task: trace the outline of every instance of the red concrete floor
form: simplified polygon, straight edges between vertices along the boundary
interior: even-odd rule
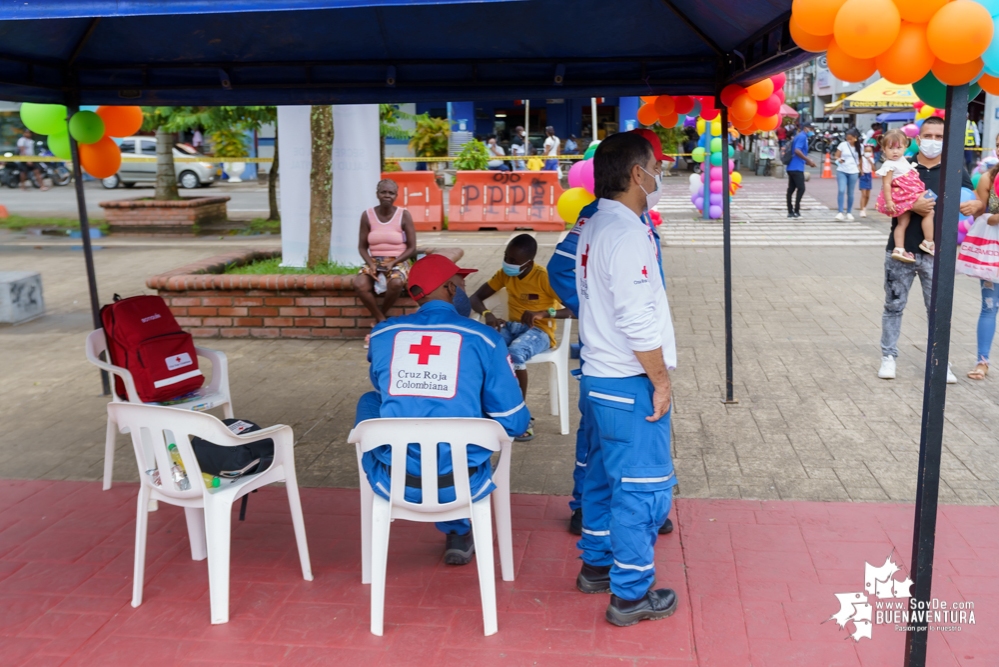
[[[879,567],[890,553],[904,569],[910,551],[911,507],[886,504],[678,500],[677,531],[657,544],[657,580],[678,590],[679,611],[669,619],[616,629],[602,619],[608,596],[579,594],[572,585],[579,566],[574,538],[565,531],[568,512],[564,498],[521,495],[514,498],[516,582],[498,581],[499,634],[482,637],[476,569],[443,566],[441,538],[432,526],[396,521],[392,530],[384,637],[373,637],[368,630],[368,588],[360,583],[358,493],[347,489],[302,489],[315,581],[302,581],[283,489],[266,489],[251,497],[246,523],[234,522],[230,623],[210,626],[206,563],[191,561],[182,510],[163,505],[151,515],[144,603],[137,609],[130,607],[136,485],[120,484],[104,493],[96,482],[0,481],[0,665],[337,665],[641,665],[882,667],[902,664],[904,636],[891,625],[874,625],[871,639],[853,640],[829,618],[840,609],[835,593],[864,592],[865,561]],[[977,622],[957,632],[930,632],[928,665],[978,667],[999,665],[999,508],[946,506],[939,515],[934,595],[949,602],[974,601]]]

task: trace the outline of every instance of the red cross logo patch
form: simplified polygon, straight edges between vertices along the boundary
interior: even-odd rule
[[[587,278],[587,268],[588,258],[589,244],[587,244],[583,254],[581,256],[581,266],[583,270],[583,278]]]
[[[418,356],[417,365],[428,365],[430,360],[431,356],[439,355],[441,350],[440,346],[432,345],[432,336],[422,336],[419,346],[415,344],[410,346],[410,354],[414,354]]]
[[[643,265],[641,272],[643,276],[643,277],[647,278],[648,276],[648,274],[647,267]]]
[[[394,338],[388,383],[388,393],[393,396],[415,396],[433,398],[453,398],[457,391],[459,364],[462,338],[459,333],[447,331],[403,330],[396,334]]]

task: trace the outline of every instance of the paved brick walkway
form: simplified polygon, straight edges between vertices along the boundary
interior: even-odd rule
[[[183,665],[454,665],[681,665],[709,667],[881,667],[902,664],[904,637],[891,623],[874,623],[870,639],[852,640],[853,620],[841,630],[830,618],[841,610],[835,594],[855,593],[874,608],[880,599],[865,594],[865,562],[879,568],[889,555],[904,571],[891,577],[903,581],[911,546],[911,509],[905,506],[871,503],[858,512],[856,504],[680,499],[674,517],[677,529],[657,542],[656,560],[658,584],[677,590],[678,611],[669,619],[618,629],[603,621],[608,595],[583,595],[573,588],[580,564],[574,538],[563,529],[568,513],[564,498],[538,495],[513,497],[515,582],[497,581],[499,633],[483,638],[476,569],[442,565],[442,538],[431,525],[397,521],[392,526],[383,638],[369,634],[369,587],[361,584],[357,492],[343,489],[303,489],[302,496],[314,581],[302,581],[284,492],[270,487],[251,497],[246,523],[233,522],[229,624],[210,626],[206,563],[191,562],[183,511],[163,504],[150,517],[143,605],[130,607],[136,487],[128,483],[103,493],[98,482],[0,481],[0,650],[9,667]],[[948,603],[973,603],[976,619],[957,630],[929,632],[929,666],[974,667],[999,663],[999,578],[991,564],[999,557],[999,509],[943,505],[940,516],[933,596]],[[949,622],[931,622],[933,628],[956,626]]]

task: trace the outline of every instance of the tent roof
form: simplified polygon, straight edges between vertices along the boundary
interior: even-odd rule
[[[812,57],[792,44],[787,27],[792,0],[614,0],[483,0],[475,2],[456,0],[201,0],[0,0],[0,99],[91,104],[294,104],[579,97],[672,93],[711,94],[730,81],[749,82],[777,72]]]
[[[911,85],[898,85],[881,78],[863,89],[833,103],[825,105],[826,114],[843,112],[852,113],[867,113],[879,111],[903,110],[913,108],[913,104],[919,99]]]

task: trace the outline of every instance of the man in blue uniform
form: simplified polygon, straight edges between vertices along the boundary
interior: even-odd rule
[[[670,370],[676,366],[676,343],[662,274],[656,268],[660,256],[652,232],[641,217],[659,201],[662,183],[661,166],[646,138],[623,132],[602,142],[594,157],[596,208],[579,233],[576,263],[576,281],[583,360],[581,390],[587,397],[595,437],[591,439],[582,496],[583,521],[580,548],[583,562],[576,587],[586,593],[612,592],[604,618],[618,627],[671,616],[678,606],[675,591],[655,588],[654,548],[658,531],[669,511],[676,481],[670,449]]]
[[[564,305],[578,318],[578,296],[576,292],[575,272],[576,258],[579,235],[586,220],[597,211],[598,203],[594,202],[583,208],[575,225],[557,246],[547,266],[550,284]],[[569,504],[571,512],[569,531],[577,535],[582,535],[582,489],[590,440],[594,435],[590,429],[592,418],[587,416],[588,410],[586,394],[581,391],[579,400],[580,422],[577,432],[575,465],[573,475],[572,499]],[[650,144],[657,160],[674,161],[663,153],[658,136],[650,130],[640,129],[631,132],[643,136]],[[652,234],[657,255],[658,269],[665,287],[659,236],[647,213],[642,219]],[[659,530],[659,535],[673,532],[673,522],[667,517]],[[582,371],[573,371],[576,376],[580,375]]]
[[[464,277],[475,269],[461,269],[443,255],[428,255],[415,263],[409,273],[408,292],[421,305],[417,313],[388,319],[372,329],[369,348],[370,376],[376,391],[362,395],[357,408],[357,421],[381,417],[487,417],[498,421],[512,437],[525,431],[530,420],[504,341],[495,330],[459,314],[452,303],[467,302],[464,292]],[[468,519],[437,523],[437,528],[446,534],[445,563],[463,565],[471,561],[474,550]],[[387,445],[366,453],[361,462],[374,492],[387,499],[390,480],[391,449]],[[483,497],[496,488],[491,480],[490,451],[473,445],[468,449],[469,477],[474,501]],[[442,442],[439,458],[439,502],[455,500],[449,445]],[[421,502],[420,462],[418,449],[410,446],[407,462],[406,500]]]

